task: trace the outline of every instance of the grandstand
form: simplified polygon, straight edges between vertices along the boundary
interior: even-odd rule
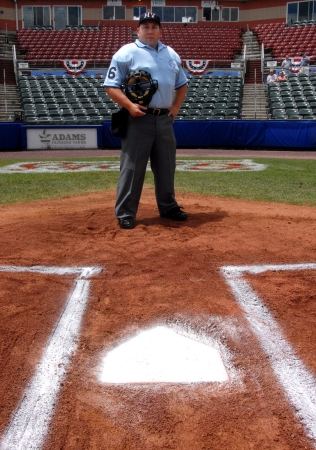
[[[163,34],[162,41],[167,45],[169,45],[175,49],[182,59],[204,59],[220,61],[234,60],[235,55],[240,55],[242,50],[243,41],[241,37],[242,33],[242,28],[237,26],[229,27],[223,27],[219,28],[215,26],[191,26],[190,28],[176,27],[168,25],[163,27]]]
[[[103,88],[104,76],[82,76],[78,77],[74,76],[22,76],[19,80],[19,85],[23,115],[22,116],[24,124],[64,124],[68,125],[81,124],[99,124],[106,120],[110,121],[111,117],[111,110],[119,108],[108,97],[105,93]]]
[[[20,29],[16,34],[18,49],[24,60],[29,62],[33,66],[58,66],[62,60],[79,58],[94,61],[104,66],[108,65],[113,54],[123,45],[132,41],[132,30],[131,26],[105,26],[97,29],[78,30],[68,29],[62,30]]]
[[[25,124],[99,124],[105,121],[110,121],[112,111],[118,109],[118,105],[113,102],[103,90],[104,75],[92,76],[70,76],[40,75],[38,76],[21,76],[19,80],[19,88],[23,115],[22,119]],[[241,118],[241,108],[243,88],[242,78],[237,76],[216,76],[212,77],[190,76],[187,95],[176,120],[197,120],[226,119],[233,120]]]
[[[51,75],[45,75],[41,72],[53,67],[57,69],[62,67],[62,60],[76,58],[89,59],[88,67],[108,67],[112,56],[121,46],[133,40],[132,28],[128,26],[109,26],[91,30],[67,30],[57,31],[48,29],[23,29],[16,32],[17,50],[34,74],[30,76],[20,75],[18,81],[21,103],[22,119],[25,124],[79,124],[90,123],[97,124],[110,119],[112,110],[118,107],[105,94],[103,88],[104,75]],[[242,80],[240,76],[228,76],[212,77],[190,76],[188,94],[178,119],[195,119],[206,120],[210,117],[237,119],[241,119]],[[220,29],[226,33],[214,44],[218,28],[194,26],[188,30],[184,28],[175,29],[167,25],[163,31],[163,41],[174,48],[183,59],[194,59],[197,47],[201,58],[216,60],[218,66],[223,68],[228,63],[228,68],[236,53],[240,54],[242,49],[241,28],[237,27]],[[184,43],[188,33],[192,44],[188,48]],[[36,75],[37,71],[42,75]]]
[[[314,61],[316,58],[316,24],[312,24],[304,26],[293,26],[289,27],[282,23],[270,24],[256,25],[253,29],[253,31],[258,38],[260,44],[264,46],[266,52],[269,52],[275,61],[281,62],[281,61],[287,53],[291,56],[299,56],[305,51]]]
[[[233,14],[229,7],[220,4],[219,16],[213,13],[207,2],[194,6],[196,13],[189,17],[176,17],[178,5],[174,7],[174,20],[163,21],[162,36],[161,40],[175,49],[181,58],[189,80],[187,95],[176,121],[210,121],[275,120],[282,121],[293,120],[314,121],[316,117],[315,97],[316,57],[316,19],[291,20],[270,9],[262,2],[260,11],[240,1],[235,1],[239,13],[236,20],[227,19],[226,13]],[[8,22],[10,30],[0,31],[0,56],[3,61],[4,72],[0,74],[0,97],[3,101],[0,110],[0,122],[20,121],[27,126],[38,125],[101,125],[110,121],[112,111],[119,107],[104,93],[103,82],[113,54],[123,45],[134,41],[137,17],[137,10],[124,0],[120,3],[125,12],[125,19],[108,18],[92,23],[83,16],[100,17],[89,13],[92,6],[83,7],[81,18],[75,23],[59,25],[52,20],[25,27],[16,14]],[[288,80],[267,92],[264,81],[271,66],[278,72],[286,54],[298,60],[303,52],[307,52],[311,62],[310,73],[304,76],[296,70]],[[169,14],[172,2],[167,1],[166,10]],[[243,16],[247,18],[246,9],[253,19],[242,20]],[[262,19],[263,9],[270,18]],[[281,0],[276,4],[280,6],[285,4]],[[51,15],[55,9],[51,5]],[[162,6],[162,18],[165,10]]]
[[[271,117],[275,119],[287,119],[298,120],[302,119],[307,120],[316,120],[316,94],[315,90],[316,84],[316,74],[308,76],[304,74],[294,75],[295,74],[288,76],[288,81],[280,82],[279,85],[272,86],[269,91],[269,104]]]
[[[23,61],[27,66],[27,70],[19,72],[17,81],[21,103],[21,115],[24,124],[96,124],[110,120],[112,110],[118,107],[106,95],[103,90],[104,75],[88,75],[89,68],[105,73],[113,54],[123,45],[132,41],[135,37],[130,26],[115,25],[83,30],[76,29],[54,30],[49,28],[23,29],[16,32],[16,50],[19,55],[16,62]],[[194,60],[197,50],[200,57],[213,61],[213,66],[228,70],[236,55],[240,57],[242,48],[241,27],[225,27],[221,29],[222,35],[215,40],[218,31],[218,27],[192,26],[188,29],[180,26],[175,30],[171,25],[163,28],[163,42],[171,46],[179,53],[183,60]],[[182,112],[179,116],[179,121],[188,115],[187,120],[199,118],[205,120],[209,117],[241,119],[242,75],[231,75],[210,78],[208,74],[198,90],[196,86],[202,78],[190,74],[190,84],[186,101]],[[59,70],[65,71],[64,61],[74,59],[87,60],[84,73],[60,74]],[[184,44],[189,36],[191,43],[190,47]],[[204,99],[208,100],[203,108]],[[221,106],[220,115],[217,106]],[[238,81],[238,92],[235,88]],[[227,92],[231,88],[236,90]]]

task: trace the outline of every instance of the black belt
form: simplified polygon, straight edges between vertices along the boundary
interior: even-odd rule
[[[148,109],[144,112],[151,114],[155,116],[168,114],[170,112],[169,109],[150,108],[146,108]]]

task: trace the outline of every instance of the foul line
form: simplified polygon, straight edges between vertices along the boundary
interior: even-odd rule
[[[65,377],[67,368],[76,349],[76,341],[78,337],[82,318],[88,299],[89,283],[88,278],[101,272],[102,268],[94,267],[83,267],[71,268],[35,266],[31,267],[20,267],[0,266],[0,272],[30,272],[57,275],[77,274],[77,277],[61,314],[49,339],[40,362],[31,381],[24,391],[21,401],[14,413],[0,443],[0,450],[17,450],[40,449],[43,444],[51,420],[61,384]]]
[[[294,408],[296,415],[303,425],[309,438],[316,440],[316,382],[315,378],[305,366],[283,335],[278,324],[260,298],[254,291],[251,286],[243,277],[244,273],[255,274],[270,271],[316,270],[316,263],[308,264],[271,265],[239,266],[225,266],[221,268],[221,272],[229,286],[230,286],[235,297],[244,310],[248,321],[252,330],[256,335],[263,349],[269,358],[270,363],[276,377],[282,386],[290,403]]]

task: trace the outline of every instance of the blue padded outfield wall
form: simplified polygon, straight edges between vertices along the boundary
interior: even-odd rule
[[[240,148],[253,148],[264,149],[281,147],[285,150],[289,148],[301,148],[316,149],[316,121],[282,121],[278,120],[264,121],[257,121],[233,120],[189,121],[182,120],[174,122],[174,127],[178,148],[219,148],[223,147]],[[104,136],[103,141],[105,145],[104,148],[117,147],[120,145],[120,140],[112,136],[109,128],[109,124],[105,123],[103,127]]]
[[[316,149],[316,121],[306,121],[302,120],[294,121],[273,120],[265,121],[228,120],[192,121],[179,120],[174,123],[174,127],[178,148],[241,148],[255,148],[259,149],[282,148],[286,150],[290,148],[303,149]],[[34,127],[15,122],[0,122],[0,150],[22,151],[27,149],[26,130],[32,128],[50,129],[57,128],[73,128],[78,130],[79,126],[38,126]],[[97,128],[98,148],[120,148],[120,139],[113,137],[110,132],[110,123],[105,121],[102,125],[94,126],[82,126],[82,128]]]
[[[22,124],[20,123],[4,122],[0,122],[0,150],[22,150],[22,140],[21,128]]]

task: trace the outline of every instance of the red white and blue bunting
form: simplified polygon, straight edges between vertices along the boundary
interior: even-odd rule
[[[189,72],[193,74],[200,74],[204,73],[207,70],[210,65],[211,60],[184,60],[184,61]]]
[[[88,60],[63,60],[63,65],[68,74],[76,75],[82,72],[85,68],[88,62]]]

